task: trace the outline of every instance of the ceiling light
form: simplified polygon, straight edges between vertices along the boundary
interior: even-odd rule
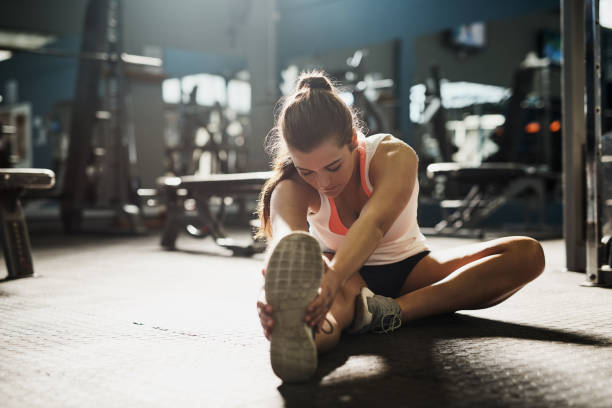
[[[125,53],[121,53],[121,58],[124,62],[139,65],[151,66],[156,67],[162,67],[162,60],[161,58],[129,54]]]
[[[0,47],[34,49],[40,48],[55,40],[55,36],[39,34],[37,33],[13,31],[4,30],[0,30]]]
[[[12,51],[0,50],[0,62],[3,61],[10,59],[12,56]]]

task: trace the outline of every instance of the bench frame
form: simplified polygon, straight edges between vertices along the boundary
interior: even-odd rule
[[[229,237],[225,231],[223,224],[225,213],[223,204],[218,214],[213,214],[210,207],[210,200],[212,196],[223,197],[240,197],[259,194],[264,184],[271,176],[272,172],[254,172],[250,173],[219,174],[204,176],[194,176],[172,177],[163,178],[158,181],[166,206],[167,215],[166,222],[161,238],[161,246],[169,250],[176,250],[176,241],[180,232],[189,226],[196,225],[203,227],[211,236],[217,245],[231,250],[235,256],[249,256],[265,250],[265,245],[255,241],[246,244],[235,241]],[[195,199],[196,209],[190,212],[185,209],[185,200],[190,198]]]
[[[427,166],[427,176],[431,179],[445,177],[447,183],[458,183],[472,186],[466,196],[459,200],[444,200],[440,203],[443,210],[443,218],[433,229],[434,234],[456,236],[477,236],[482,235],[481,227],[484,221],[507,202],[529,191],[532,193],[528,202],[529,206],[537,210],[539,219],[537,225],[540,230],[544,230],[546,211],[546,183],[558,176],[551,172],[531,166],[515,163],[484,163],[477,167],[462,165],[458,163],[434,163]],[[488,187],[495,185],[497,188],[494,194],[488,191]],[[447,209],[455,210],[448,214]]]
[[[0,234],[3,244],[4,254],[8,272],[7,280],[33,276],[34,272],[30,240],[23,209],[20,202],[20,198],[24,191],[34,189],[48,189],[54,186],[55,176],[51,170],[43,169],[0,169]]]

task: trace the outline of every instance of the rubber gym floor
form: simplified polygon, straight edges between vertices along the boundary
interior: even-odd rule
[[[271,372],[267,343],[262,334],[254,305],[261,289],[262,254],[249,258],[232,257],[209,240],[196,240],[182,235],[177,243],[181,251],[167,252],[158,247],[159,234],[132,237],[89,234],[70,236],[52,233],[35,233],[32,241],[37,277],[0,283],[0,402],[1,407],[302,407],[385,406],[414,407],[612,407],[612,289],[582,287],[584,275],[565,271],[563,240],[543,241],[548,263],[544,274],[505,303],[486,310],[460,312],[413,322],[391,335],[344,336],[336,350],[320,358],[317,374],[308,384],[285,385]],[[467,239],[429,238],[433,250],[473,242]],[[3,259],[0,273],[6,273]]]

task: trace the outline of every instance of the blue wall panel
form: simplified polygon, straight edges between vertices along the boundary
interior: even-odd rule
[[[16,80],[18,84],[18,102],[30,102],[32,111],[32,119],[39,117],[43,118],[50,113],[55,103],[73,99],[78,66],[77,58],[55,57],[23,53],[25,54],[14,54],[13,58],[0,63],[0,83],[2,94],[7,80]],[[49,139],[40,140],[35,128],[32,128],[33,166],[47,168],[51,166],[51,159],[52,151]],[[77,52],[78,48],[78,39],[72,38],[66,38],[49,45],[51,48]]]
[[[164,72],[170,77],[179,77],[201,73],[222,74],[226,72],[238,71],[246,68],[246,62],[244,58],[239,57],[214,54],[209,54],[172,48],[166,48],[164,51]]]

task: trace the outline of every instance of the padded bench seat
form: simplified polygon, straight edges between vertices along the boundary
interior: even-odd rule
[[[0,168],[0,191],[21,190],[27,189],[29,190],[36,189],[40,190],[49,189],[53,187],[55,183],[55,175],[53,171],[46,169],[24,168]]]
[[[532,175],[542,172],[537,167],[515,163],[483,163],[477,166],[465,165],[458,163],[434,163],[427,166],[427,177],[432,178],[441,175],[445,175],[459,181],[465,181],[483,183],[488,183]]]
[[[209,193],[215,195],[221,195],[227,193],[238,193],[249,192],[258,193],[261,189],[266,181],[272,176],[272,172],[251,172],[247,173],[221,174],[215,174],[203,176],[198,175],[178,177],[170,177],[163,180],[164,185],[168,186],[170,185],[185,188],[203,193]]]

